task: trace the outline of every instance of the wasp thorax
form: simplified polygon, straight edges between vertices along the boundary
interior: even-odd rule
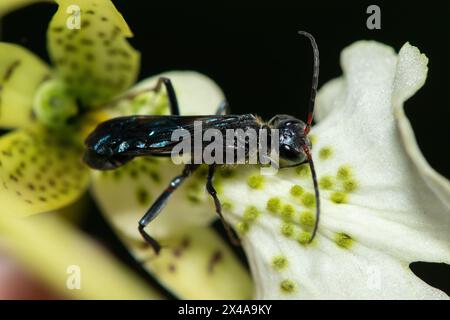
[[[298,165],[306,161],[307,157],[304,148],[305,144],[309,148],[311,147],[311,143],[305,132],[306,124],[302,121],[294,117],[287,115],[277,115],[271,119],[268,123],[270,127],[279,131],[279,148],[280,168],[294,166]]]

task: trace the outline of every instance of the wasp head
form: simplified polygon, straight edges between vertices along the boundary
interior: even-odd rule
[[[279,157],[280,161],[279,166],[281,168],[297,166],[307,161],[307,155],[304,149],[305,146],[311,149],[311,143],[307,135],[307,130],[306,132],[307,125],[302,121],[292,116],[286,115],[277,115],[270,120],[268,124],[271,128],[279,130]]]

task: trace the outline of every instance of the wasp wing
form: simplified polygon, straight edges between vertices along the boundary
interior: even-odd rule
[[[219,130],[224,133],[226,129],[232,129],[239,128],[244,122],[254,122],[255,118],[251,115],[219,115],[197,116],[144,116],[140,115],[115,118],[101,123],[87,138],[85,142],[87,149],[84,159],[87,164],[94,168],[101,169],[112,169],[125,163],[137,156],[149,155],[170,156],[173,147],[179,143],[179,140],[172,140],[172,135],[175,130],[186,130],[193,138],[195,126],[201,123],[202,133],[209,128],[214,128]]]

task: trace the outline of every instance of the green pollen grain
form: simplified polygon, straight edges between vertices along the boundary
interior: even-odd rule
[[[236,227],[239,234],[245,234],[249,231],[250,227],[250,225],[246,222],[239,222]]]
[[[332,189],[334,184],[332,176],[322,176],[319,180],[319,186],[321,189],[328,190]]]
[[[283,293],[292,293],[295,291],[296,287],[296,285],[294,281],[288,279],[284,279],[280,284],[280,288]]]
[[[326,147],[322,147],[319,151],[319,159],[323,160],[327,160],[328,159],[332,156],[333,152],[332,148],[328,146]]]
[[[305,231],[301,231],[297,237],[297,240],[299,244],[303,245],[307,245],[309,243],[312,236],[313,235],[309,232]]]
[[[300,213],[300,223],[302,226],[309,227],[313,227],[315,223],[315,218],[314,214],[310,211],[305,211]]]
[[[305,178],[309,176],[310,174],[310,169],[308,165],[307,164],[303,164],[301,165],[296,167],[296,172],[300,177]]]
[[[339,180],[345,180],[350,178],[352,174],[351,171],[350,167],[347,165],[343,165],[339,167],[337,171],[337,175],[336,175]]]
[[[287,237],[292,237],[294,233],[294,223],[284,222],[281,227],[281,231],[282,235],[286,236]]]
[[[357,182],[353,179],[352,178],[345,180],[342,185],[344,190],[344,191],[348,192],[352,192],[356,190],[358,186]]]
[[[293,186],[292,186],[290,190],[290,194],[295,197],[301,196],[303,194],[304,190],[300,185],[295,185]]]
[[[263,189],[264,185],[264,177],[258,174],[256,174],[248,177],[247,182],[248,186],[253,189]]]
[[[281,208],[281,202],[280,198],[274,197],[272,198],[271,198],[267,201],[267,205],[266,206],[268,211],[272,213],[279,213]]]
[[[333,192],[331,195],[331,201],[332,201],[337,204],[342,204],[347,202],[347,194],[342,192]]]
[[[281,271],[287,268],[288,264],[288,261],[286,257],[282,256],[277,256],[273,257],[271,265],[277,271]]]
[[[315,202],[316,202],[314,194],[307,192],[301,196],[301,201],[302,205],[308,208],[311,208],[315,206]]]
[[[243,216],[244,221],[249,222],[253,222],[260,216],[261,212],[254,206],[248,206],[245,210]]]
[[[286,204],[282,206],[280,213],[283,220],[284,221],[288,222],[292,221],[295,213],[295,209],[293,205],[289,204]]]
[[[336,233],[335,237],[335,241],[338,246],[342,248],[349,249],[352,245],[354,241],[351,236],[347,235],[349,234],[344,233],[340,232],[342,233]]]

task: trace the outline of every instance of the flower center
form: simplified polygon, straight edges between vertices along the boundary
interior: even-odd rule
[[[66,85],[62,80],[52,79],[43,83],[38,89],[36,96],[35,95],[33,110],[38,120],[46,126],[57,128],[67,125],[69,119],[77,115],[78,109],[75,99],[70,93]]]

